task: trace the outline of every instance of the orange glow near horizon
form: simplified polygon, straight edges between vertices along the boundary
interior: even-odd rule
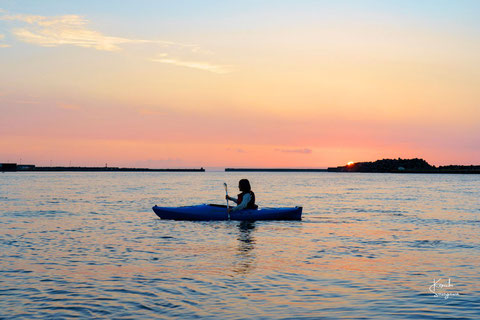
[[[476,44],[476,28],[461,29],[456,22],[451,28],[430,19],[426,11],[424,19],[406,18],[387,7],[376,10],[360,7],[349,13],[334,4],[295,5],[295,10],[278,9],[278,18],[266,23],[260,9],[245,16],[225,3],[214,8],[230,19],[208,19],[208,26],[194,25],[187,12],[171,9],[169,2],[152,4],[160,14],[175,15],[177,29],[173,30],[161,20],[118,13],[101,20],[102,15],[86,5],[83,15],[53,7],[32,7],[27,11],[52,12],[44,15],[27,14],[14,5],[0,6],[0,162],[26,162],[40,165],[48,163],[105,164],[185,167],[198,166],[326,167],[354,161],[373,161],[384,158],[423,158],[433,165],[480,164],[478,113],[480,74],[477,70],[480,48]],[[247,17],[250,25],[248,30],[242,28]],[[329,9],[336,14],[326,15]]]

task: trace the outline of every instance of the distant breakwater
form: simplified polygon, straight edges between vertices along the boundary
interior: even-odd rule
[[[34,165],[23,165],[12,163],[0,163],[0,172],[68,172],[205,172],[205,168],[163,168],[159,169],[141,168],[132,168],[110,167],[75,167],[67,166],[69,167],[60,166],[42,167],[38,167]]]
[[[327,169],[312,169],[292,168],[226,168],[225,171],[228,172],[280,172],[327,172]]]

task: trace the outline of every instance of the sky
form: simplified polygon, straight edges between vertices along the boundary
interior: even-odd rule
[[[280,167],[321,168],[386,158],[422,158],[434,165],[461,164],[480,164],[480,1],[451,0],[397,1],[156,1],[152,0],[98,1],[28,1],[0,0],[0,161],[41,165],[116,166],[161,168],[198,167]]]

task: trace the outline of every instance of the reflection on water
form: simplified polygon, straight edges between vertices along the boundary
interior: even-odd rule
[[[480,175],[419,175],[308,173],[201,173],[104,173],[5,173],[0,176],[0,318],[107,318],[150,319],[159,317],[189,319],[259,319],[311,318],[418,319],[477,319],[480,293],[479,257],[480,209],[478,202]],[[211,222],[168,221],[159,219],[150,209],[154,204],[171,206],[207,203],[224,203],[223,181],[235,185],[240,178],[248,178],[254,187],[260,206],[304,206],[303,221]],[[446,299],[436,297],[428,290],[434,279],[451,280],[452,290],[460,294]]]
[[[249,272],[253,265],[255,261],[255,254],[253,250],[255,243],[255,239],[252,234],[255,228],[255,222],[247,221],[241,221],[238,225],[239,233],[238,238],[238,258],[233,269],[235,273],[241,274],[245,274]]]

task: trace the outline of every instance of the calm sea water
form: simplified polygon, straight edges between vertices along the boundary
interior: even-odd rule
[[[42,173],[2,173],[0,177],[0,318],[84,318],[149,319],[153,318],[268,319],[480,319],[480,197],[480,175],[420,175],[313,173],[233,173],[217,172],[195,173]],[[159,220],[150,208],[155,204],[176,206],[206,203],[224,203],[223,181],[227,182],[234,194],[239,178],[250,178],[260,206],[304,206],[303,221],[285,222],[188,222]]]

